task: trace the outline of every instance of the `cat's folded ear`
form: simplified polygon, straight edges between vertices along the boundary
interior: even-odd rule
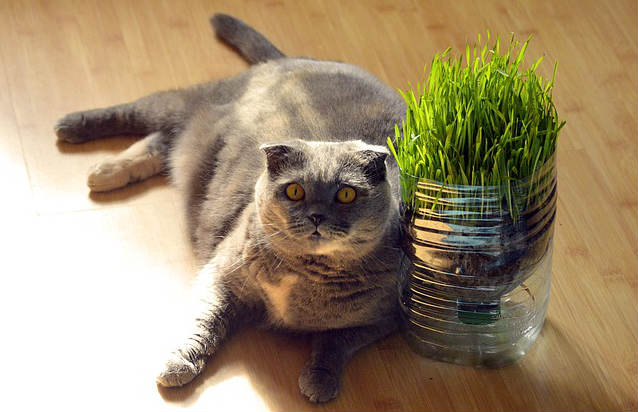
[[[277,143],[273,144],[264,144],[259,147],[266,154],[266,166],[268,171],[271,176],[276,176],[286,169],[303,167],[306,158],[301,148],[292,143]]]
[[[386,168],[385,161],[389,153],[387,149],[382,146],[370,145],[366,145],[356,152],[356,157],[362,168],[364,174],[369,181],[374,184],[380,183],[386,179]]]

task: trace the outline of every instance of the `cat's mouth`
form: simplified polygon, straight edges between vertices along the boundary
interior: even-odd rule
[[[328,234],[327,238],[326,233],[322,233],[316,230],[309,235],[308,234],[307,247],[308,247],[307,251],[315,255],[331,255],[339,250],[339,243],[330,238]]]

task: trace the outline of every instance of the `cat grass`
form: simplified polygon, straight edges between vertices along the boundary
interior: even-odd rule
[[[559,135],[566,122],[559,119],[552,97],[557,68],[555,63],[551,80],[546,81],[536,72],[544,57],[537,58],[528,68],[523,69],[525,54],[532,36],[521,44],[512,34],[508,46],[502,49],[500,37],[489,48],[490,32],[482,45],[480,34],[476,45],[466,44],[465,55],[453,56],[450,48],[435,56],[422,84],[417,84],[416,90],[399,90],[407,106],[405,119],[395,127],[395,141],[388,136],[388,145],[401,170],[402,199],[407,208],[418,209],[417,182],[423,179],[439,183],[442,188],[456,186],[474,186],[478,188],[498,188],[514,221],[530,199],[522,203],[513,201],[516,182],[534,180],[535,173],[554,156]],[[443,209],[448,206],[434,202],[431,209]],[[525,196],[530,196],[534,185],[526,185],[530,192]]]

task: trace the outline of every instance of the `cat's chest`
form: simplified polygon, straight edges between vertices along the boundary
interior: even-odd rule
[[[366,322],[375,310],[376,300],[379,290],[371,285],[363,284],[353,279],[337,282],[323,281],[309,277],[307,273],[301,273],[285,270],[276,272],[259,271],[256,278],[262,292],[270,320],[273,324],[296,330],[319,330],[354,326]]]
[[[294,288],[299,283],[299,276],[295,274],[280,274],[277,276],[268,276],[263,272],[257,273],[257,281],[263,292],[267,301],[271,318],[280,320],[284,322],[289,321],[291,294]]]

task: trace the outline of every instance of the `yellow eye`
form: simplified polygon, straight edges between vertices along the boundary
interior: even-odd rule
[[[354,201],[356,197],[356,191],[351,187],[344,187],[337,192],[337,200],[341,203],[346,204],[350,203]]]
[[[301,200],[305,197],[305,192],[301,185],[300,185],[296,183],[292,183],[287,186],[286,190],[286,194],[289,199],[295,201]]]

